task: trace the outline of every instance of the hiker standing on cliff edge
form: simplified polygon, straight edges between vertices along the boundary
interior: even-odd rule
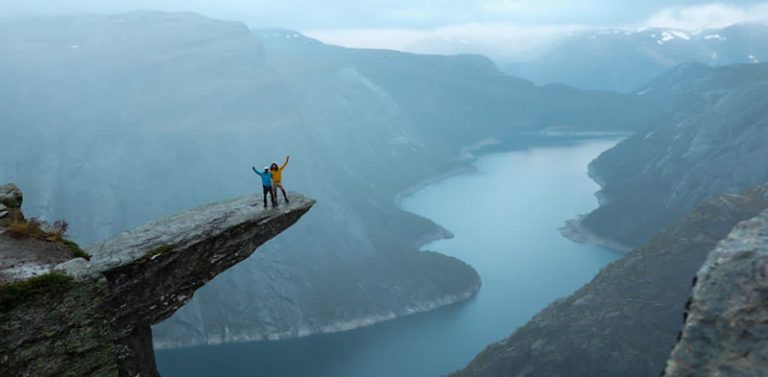
[[[279,188],[282,192],[285,202],[289,203],[286,191],[282,183],[282,172],[288,163],[290,156],[286,156],[285,162],[279,167],[276,163],[272,163],[270,169],[270,173],[272,174],[273,188],[274,194],[277,200],[279,201],[277,189]]]
[[[277,206],[275,198],[275,193],[273,187],[273,178],[270,172],[268,167],[265,167],[263,172],[259,172],[254,166],[252,169],[255,173],[261,177],[263,189],[263,205],[266,209],[267,205],[267,194],[269,194],[271,198],[271,202],[273,207]]]

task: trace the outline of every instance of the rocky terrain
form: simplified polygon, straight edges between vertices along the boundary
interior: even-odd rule
[[[578,32],[564,38],[550,47],[547,51],[529,61],[504,65],[505,72],[528,79],[538,84],[566,84],[583,89],[629,92],[638,91],[648,82],[667,71],[681,64],[696,63],[712,66],[720,66],[736,64],[750,64],[768,61],[768,25],[761,23],[742,23],[723,28],[694,31],[666,28],[644,28],[635,30],[607,29]]]
[[[721,194],[746,190],[768,182],[768,173],[761,162],[768,158],[767,117],[768,65],[760,63],[713,68],[700,64],[686,64],[669,71],[644,87],[641,95],[659,99],[658,106],[664,110],[651,127],[638,132],[604,153],[589,165],[589,173],[601,186],[598,196],[600,207],[581,219],[570,222],[563,233],[573,238],[621,249],[633,249],[627,256],[605,268],[587,285],[571,296],[555,302],[509,338],[489,347],[456,376],[611,376],[615,375],[654,376],[663,370],[680,328],[685,302],[690,294],[690,282],[718,241],[726,237],[734,226],[757,215],[767,206],[766,186],[741,194]],[[698,373],[685,373],[688,360],[699,362],[707,357],[692,347],[679,346],[670,368],[680,375],[706,375],[711,369],[695,369]],[[715,332],[708,324],[691,339],[703,345],[702,334]],[[752,368],[760,359],[745,359]],[[753,242],[749,237],[737,242]]]
[[[588,284],[569,297],[554,302],[508,338],[490,346],[476,357],[464,370],[456,372],[454,376],[657,376],[662,371],[682,325],[685,303],[690,295],[691,282],[699,269],[720,240],[726,237],[738,223],[752,218],[768,207],[768,186],[761,187],[741,194],[728,194],[704,202],[683,219],[662,232],[651,241],[635,249],[623,258],[607,266]],[[752,245],[755,240],[748,231],[733,233],[745,237],[731,240],[733,244]],[[746,299],[759,306],[760,295],[743,297],[734,296],[733,300]],[[711,302],[719,308],[727,308],[732,299],[724,298],[723,302]],[[760,277],[751,273],[734,281]],[[692,312],[687,329],[692,330],[694,317]],[[717,253],[710,260],[721,260]],[[709,352],[707,346],[701,352]]]
[[[654,126],[637,133],[603,154],[590,164],[589,173],[602,186],[598,196],[600,207],[585,217],[580,223],[596,236],[634,247],[646,241],[658,232],[681,218],[702,200],[726,192],[737,192],[768,182],[768,171],[764,166],[768,153],[768,64],[737,65],[715,68],[695,64],[681,66],[660,77],[644,89],[646,96],[666,99],[670,112],[660,118]]]
[[[8,226],[25,218],[20,208],[23,202],[23,196],[21,190],[14,184],[0,185],[0,284],[27,278],[49,271],[52,267],[73,257],[69,249],[62,242],[52,242],[35,238],[20,240],[13,236],[7,230]],[[24,249],[25,253],[19,253],[19,249]]]
[[[15,180],[27,194],[26,213],[48,219],[67,218],[73,240],[87,244],[184,209],[260,191],[258,179],[249,169],[292,156],[284,175],[286,185],[319,200],[305,220],[263,248],[262,252],[201,288],[189,305],[155,329],[155,340],[160,347],[288,337],[350,328],[437,307],[466,298],[478,289],[481,281],[473,269],[458,260],[433,253],[416,253],[424,240],[449,234],[431,222],[399,210],[395,196],[421,181],[468,165],[461,148],[492,137],[524,143],[523,130],[530,133],[546,129],[624,131],[641,128],[657,114],[642,96],[587,92],[561,86],[541,87],[503,74],[488,59],[478,56],[443,57],[374,50],[354,50],[325,45],[292,32],[250,30],[241,23],[220,21],[185,13],[136,12],[109,16],[7,19],[0,21],[0,130],[11,142],[0,147],[0,180]]]
[[[243,198],[212,204],[155,221],[88,248],[91,259],[76,258],[40,271],[35,277],[8,282],[0,287],[0,374],[14,376],[159,376],[155,368],[151,326],[167,318],[191,299],[194,292],[217,275],[248,257],[258,247],[295,223],[312,207],[314,201],[297,194],[291,194],[291,204],[276,208],[263,209],[254,197]],[[27,252],[22,241],[14,252],[21,254]],[[19,210],[20,202],[12,209]]]
[[[665,376],[759,376],[768,371],[768,335],[765,327],[768,313],[768,211],[738,225],[731,233],[710,255],[700,271],[686,315],[686,324],[681,338],[673,351],[665,371]]]

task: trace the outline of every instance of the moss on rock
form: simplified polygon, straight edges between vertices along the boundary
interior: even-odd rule
[[[59,294],[63,293],[71,287],[73,283],[73,279],[66,275],[59,273],[50,273],[30,278],[26,280],[0,285],[0,314],[6,313],[23,304],[43,296]]]

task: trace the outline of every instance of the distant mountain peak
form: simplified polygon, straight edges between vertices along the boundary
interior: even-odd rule
[[[602,29],[582,31],[564,38],[543,54],[530,61],[510,64],[503,67],[506,72],[532,81],[537,84],[561,83],[584,89],[611,90],[623,92],[633,92],[675,66],[686,63],[694,62],[712,66],[721,66],[735,64],[753,64],[768,60],[768,25],[761,23],[740,23],[723,28],[696,30],[687,30],[675,28]]]

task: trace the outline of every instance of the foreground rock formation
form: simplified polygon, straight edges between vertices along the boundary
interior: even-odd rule
[[[768,210],[756,217],[737,226],[727,239],[723,240],[710,255],[698,275],[682,338],[673,351],[664,375],[677,377],[690,376],[718,376],[722,377],[761,376],[768,372]]]
[[[453,376],[531,376],[566,376],[570,377],[615,376],[658,376],[663,369],[681,327],[685,303],[690,295],[691,281],[711,251],[739,222],[752,218],[768,207],[768,185],[742,194],[729,194],[704,202],[682,221],[661,233],[650,242],[634,250],[622,259],[607,266],[588,284],[569,297],[556,301],[538,314],[509,338],[490,346],[476,357],[471,364]],[[716,305],[724,307],[733,303],[726,299]],[[752,243],[750,236],[733,242]],[[705,373],[695,373],[691,375],[710,375]]]
[[[215,276],[251,255],[256,248],[292,225],[313,206],[314,201],[297,194],[290,194],[291,204],[264,210],[254,196],[209,205],[150,223],[86,249],[92,256],[91,260],[74,259],[51,268],[54,284],[49,283],[26,301],[14,306],[3,305],[4,311],[0,313],[0,376],[157,376],[152,345],[151,325],[166,318],[191,299],[194,292]]]

